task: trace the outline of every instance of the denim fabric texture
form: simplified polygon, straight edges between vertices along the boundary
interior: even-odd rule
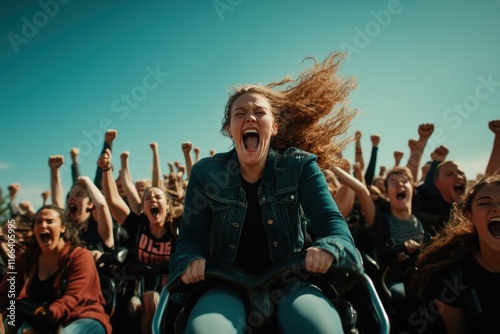
[[[258,194],[263,219],[267,235],[267,241],[273,262],[283,256],[301,251],[305,239],[306,225],[306,217],[311,230],[317,238],[312,244],[334,255],[334,266],[362,268],[361,260],[355,248],[353,239],[346,223],[330,193],[325,179],[317,163],[314,155],[295,148],[290,148],[282,153],[270,149]],[[191,261],[198,258],[229,263],[235,259],[247,206],[245,193],[241,185],[240,167],[235,149],[200,160],[193,165],[185,198],[185,206],[180,233],[175,251],[170,261],[170,283],[183,274]]]

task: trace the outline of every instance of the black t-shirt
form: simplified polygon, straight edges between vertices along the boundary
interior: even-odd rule
[[[426,214],[434,217],[434,222],[431,231],[433,236],[435,233],[435,231],[442,229],[449,219],[452,207],[451,203],[445,201],[440,194],[434,194],[429,192],[425,190],[423,186],[419,186],[414,197],[418,198],[418,206],[414,206],[413,212],[414,211],[422,212]]]
[[[126,230],[131,240],[135,240],[134,249],[134,255],[138,261],[150,266],[154,266],[170,260],[170,256],[174,248],[174,239],[169,229],[165,234],[159,238],[155,237],[150,231],[149,226],[149,221],[143,213],[140,217],[131,211],[125,220],[123,226]]]
[[[40,280],[37,273],[35,274],[32,282],[30,286],[30,290],[29,295],[30,299],[42,303],[50,301],[54,298],[54,291],[53,284],[58,272],[56,272],[49,277],[45,280]]]
[[[85,231],[81,231],[79,235],[80,240],[84,242],[86,248],[90,250],[97,250],[101,252],[105,252],[107,253],[112,252],[113,249],[106,246],[103,241],[99,234],[98,227],[98,223],[94,220],[92,216],[89,218],[88,229]]]
[[[263,272],[272,262],[266,233],[261,213],[261,209],[258,199],[258,191],[260,184],[260,180],[252,184],[241,178],[243,188],[246,194],[247,204],[247,209],[238,246],[236,257],[232,264],[252,274],[257,274]]]
[[[460,265],[461,279],[457,280],[457,270],[450,267],[444,268],[433,275],[428,287],[427,295],[429,299],[439,299],[445,304],[464,309],[466,319],[470,333],[487,333],[496,327],[497,331],[500,327],[500,273],[493,273],[488,271],[478,263],[476,259],[471,255],[459,260]],[[474,311],[473,304],[474,299],[477,301],[482,313],[478,314]]]

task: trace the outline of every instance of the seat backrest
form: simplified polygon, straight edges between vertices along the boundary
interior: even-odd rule
[[[99,277],[100,278],[101,290],[105,300],[105,304],[104,306],[106,314],[107,314],[111,317],[114,313],[116,306],[116,284],[113,278],[109,276],[101,274]]]

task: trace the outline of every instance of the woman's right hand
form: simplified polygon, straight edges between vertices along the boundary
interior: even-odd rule
[[[193,260],[188,266],[186,270],[182,276],[181,274],[181,280],[186,284],[190,284],[205,280],[205,267],[206,259],[202,258],[198,258],[198,259]]]

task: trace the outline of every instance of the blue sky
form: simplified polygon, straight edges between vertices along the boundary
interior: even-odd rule
[[[228,90],[235,84],[272,82],[288,74],[295,75],[308,65],[302,60],[310,55],[322,61],[331,51],[350,50],[350,58],[343,64],[342,75],[357,77],[358,87],[351,95],[351,107],[360,109],[361,113],[352,123],[352,131],[361,130],[365,162],[369,159],[371,133],[381,134],[378,165],[394,165],[393,152],[400,149],[408,157],[408,139],[417,138],[418,124],[434,123],[437,129],[429,141],[425,161],[433,148],[443,144],[450,149],[449,158],[460,162],[470,179],[484,171],[494,138],[487,125],[488,121],[500,118],[500,19],[500,1],[407,0],[395,1],[275,0],[96,1],[56,0],[24,1],[5,0],[0,5],[1,132],[4,138],[0,148],[0,185],[6,194],[7,185],[16,182],[22,184],[18,200],[30,200],[37,209],[41,203],[41,192],[50,188],[48,156],[58,154],[65,155],[68,168],[70,147],[80,147],[81,172],[93,178],[105,131],[109,127],[119,131],[113,149],[115,163],[119,165],[119,154],[125,150],[130,150],[130,168],[134,180],[150,178],[152,158],[149,142],[158,141],[163,173],[168,171],[167,161],[183,161],[181,142],[188,141],[201,148],[201,155],[206,156],[212,148],[219,152],[229,149],[230,141],[218,134]],[[69,189],[71,178],[66,167],[62,174],[64,191]],[[355,157],[352,144],[344,153],[347,158]]]

